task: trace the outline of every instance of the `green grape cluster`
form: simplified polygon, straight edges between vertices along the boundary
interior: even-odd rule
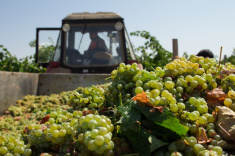
[[[140,70],[135,63],[128,65],[121,63],[116,70],[112,71],[111,76],[112,82],[104,86],[94,86],[83,88],[79,88],[74,91],[65,93],[59,95],[43,96],[27,96],[22,100],[17,101],[17,106],[12,106],[9,110],[9,114],[1,118],[0,127],[0,155],[8,156],[13,155],[38,155],[53,152],[64,156],[75,155],[81,156],[86,155],[100,155],[109,156],[127,154],[139,151],[132,151],[129,145],[130,138],[122,138],[122,128],[120,124],[115,122],[120,120],[120,112],[115,108],[123,105],[122,112],[129,111],[129,106],[125,105],[130,100],[138,94],[146,95],[147,99],[148,105],[161,108],[168,109],[180,123],[188,128],[187,134],[178,140],[174,140],[167,145],[155,151],[150,155],[199,155],[220,155],[226,152],[220,147],[224,139],[216,132],[215,119],[208,107],[207,100],[207,93],[215,88],[221,87],[227,96],[223,103],[225,106],[235,110],[235,87],[235,74],[230,74],[223,79],[215,79],[221,69],[235,69],[232,64],[221,65],[219,70],[218,65],[215,59],[192,56],[187,59],[183,57],[172,61],[162,68],[160,67],[152,68],[152,71]],[[12,136],[2,132],[11,130],[18,131],[27,125],[29,126],[23,130],[24,133]],[[208,139],[206,143],[202,144],[197,140],[199,134],[205,134]],[[115,113],[112,118],[101,114],[106,110],[112,109]],[[43,122],[37,122],[46,117],[47,120]],[[141,118],[138,124],[143,126]],[[11,117],[16,117],[21,115],[21,119]],[[17,128],[14,124],[22,125]],[[32,122],[25,122],[28,120],[32,120]],[[25,114],[28,118],[23,118]],[[150,133],[147,129],[146,134]]]
[[[32,124],[28,126],[29,134],[27,137],[27,139],[30,145],[34,147],[36,152],[38,152],[52,148],[52,147],[60,145],[61,146],[60,148],[61,152],[67,151],[63,149],[65,149],[65,148],[69,149],[69,147],[67,147],[67,144],[71,144],[73,142],[73,138],[76,137],[78,128],[79,128],[79,121],[78,123],[79,118],[83,115],[81,111],[74,110],[72,113],[67,110],[58,109],[55,111],[50,112],[49,116],[48,121],[42,124],[38,123],[39,124]]]
[[[112,140],[112,132],[114,128],[114,127],[110,119],[107,117],[103,115],[91,114],[89,114],[85,116],[80,117],[79,124],[80,124],[83,131],[83,132],[78,135],[78,141],[85,145],[88,149],[89,150],[101,155],[101,154],[108,153],[113,153],[114,146],[114,142]]]
[[[169,63],[165,66],[165,70],[166,76],[170,76],[171,75],[175,77],[182,75],[192,74],[192,75],[196,74],[200,74],[205,72],[203,68],[199,68],[199,64],[195,62],[193,62],[186,60],[183,56],[182,58],[173,60],[173,61]]]
[[[227,97],[224,101],[224,105],[228,107],[232,110],[235,111],[235,91],[234,90],[230,90],[230,92],[229,90],[227,94],[228,96]]]
[[[217,87],[216,81],[213,79],[213,75],[216,75],[218,72],[216,61],[215,59],[199,57],[193,55],[192,54],[188,60],[183,57],[179,59],[176,59],[169,63],[165,66],[165,70],[166,76],[171,76],[175,78],[178,78],[180,83],[185,87],[188,93],[192,93],[195,89],[198,90],[202,90],[210,89],[210,90]]]
[[[90,87],[88,87],[80,89],[78,91],[73,94],[70,95],[70,102],[69,102],[72,107],[76,110],[80,110],[84,108],[94,109],[98,109],[99,108],[104,104],[105,98],[105,89],[102,89],[104,88],[97,86],[93,85]]]
[[[30,133],[31,134],[27,135],[28,144],[29,142],[30,146],[34,146],[35,149],[39,149],[42,151],[51,147],[51,145],[49,141],[48,142],[46,136],[45,131],[41,130],[43,129],[45,125],[35,124],[33,124],[29,126]],[[36,150],[38,151],[40,150]]]
[[[204,98],[198,97],[199,98],[191,97],[189,99],[189,105],[190,103],[189,107],[194,107],[195,109],[194,111],[190,112],[189,111],[187,115],[188,117],[191,121],[195,121],[199,124],[206,124],[208,122],[214,122],[213,117],[207,115],[207,116],[203,114],[208,114],[208,108],[207,103]]]
[[[191,155],[199,154],[198,151],[209,152],[210,150],[203,147],[197,142],[196,135],[200,128],[204,128],[213,123],[214,119],[213,115],[208,112],[208,106],[206,100],[205,92],[217,88],[218,84],[213,77],[217,72],[216,61],[212,59],[207,59],[195,57],[192,57],[188,60],[182,58],[181,60],[177,59],[166,65],[165,69],[160,69],[153,71],[147,71],[143,70],[135,75],[131,81],[135,83],[135,87],[132,90],[132,96],[135,96],[136,94],[140,94],[144,91],[146,94],[150,103],[154,106],[162,106],[166,107],[180,119],[188,124],[184,124],[189,127],[189,133],[193,135],[193,136],[187,138],[190,145],[185,145],[185,149],[181,150],[178,154],[182,153],[188,155],[193,154]],[[172,150],[167,151],[172,154],[177,154],[178,150],[175,151],[171,149]],[[191,95],[189,98],[184,98],[185,94]],[[210,146],[216,146],[215,149],[218,149],[216,144]],[[216,140],[213,136],[211,139]],[[118,89],[121,91],[123,88]],[[156,71],[161,71],[159,73]],[[171,148],[172,145],[168,147]]]
[[[223,141],[221,136],[216,132],[215,125],[214,123],[210,123],[205,127],[207,134],[208,138],[211,138],[212,140],[210,143],[210,147],[207,148],[211,148],[215,146],[219,146],[219,142],[222,142]]]
[[[230,74],[224,78],[221,82],[221,86],[224,92],[227,93],[228,93],[229,90],[232,89],[230,90],[235,90],[235,74]]]
[[[218,156],[224,153],[223,149],[220,146],[216,145],[211,145],[214,143],[210,143],[212,144],[206,146],[202,144],[198,143],[197,138],[194,136],[190,136],[183,138],[173,142],[168,146],[168,151],[172,156],[179,155],[191,156],[194,155],[202,156],[207,155],[211,155]]]
[[[208,112],[208,106],[206,100],[206,92],[218,87],[217,81],[212,77],[218,73],[216,61],[212,59],[207,59],[195,57],[191,57],[189,60],[183,59],[179,60],[175,60],[165,66],[164,71],[165,75],[159,77],[155,72],[155,77],[151,79],[147,76],[144,78],[143,74],[145,71],[139,73],[133,78],[136,87],[133,95],[142,93],[144,91],[148,98],[150,103],[154,106],[161,106],[168,107],[170,111],[178,117],[182,123],[185,122],[188,124],[184,124],[189,127],[189,133],[194,135],[188,138],[191,146],[185,144],[185,149],[178,152],[178,150],[169,150],[168,152],[172,154],[181,154],[192,155],[199,154],[199,151],[215,153],[215,154],[220,155],[221,151],[217,151],[220,147],[215,143],[217,138],[221,138],[216,134],[215,130],[216,137],[210,135],[212,129],[208,135],[209,128],[206,130],[208,137],[212,139],[212,145],[210,147],[214,146],[215,147],[213,152],[207,148],[201,147],[201,144],[198,144],[196,137],[197,132],[200,131],[200,128],[205,128],[209,125],[214,123],[214,119],[213,115]],[[191,95],[185,98],[185,94]],[[148,75],[147,73],[144,75]]]
[[[176,77],[182,75],[184,76],[189,75],[193,75],[191,76],[197,75],[201,75],[205,73],[210,74],[215,74],[218,72],[217,69],[217,63],[215,59],[210,58],[198,57],[194,55],[190,55],[189,59],[182,57],[180,59],[176,59],[169,63],[165,66],[165,70],[166,76],[170,76],[169,75]]]
[[[62,93],[57,95],[43,96],[31,96],[29,95],[24,97],[23,100],[18,100],[17,103],[9,108],[9,113],[2,116],[1,115],[0,130],[0,134],[9,137],[7,136],[17,137],[20,141],[24,141],[26,143],[30,142],[26,139],[28,138],[24,136],[27,135],[21,132],[29,125],[33,125],[43,118],[48,112],[52,111],[57,107],[64,108],[68,108],[68,105],[65,105],[65,99],[69,97],[67,96],[71,93],[69,92],[66,93]],[[42,138],[41,136],[40,141],[42,141],[43,137]],[[20,114],[16,113],[18,112],[22,112]],[[11,152],[13,150],[7,150]]]
[[[0,135],[0,156],[10,156],[17,155],[22,156],[20,155],[29,156],[32,154],[32,151],[29,146],[25,144],[25,143],[21,138],[17,137],[9,136],[7,137],[3,135]]]
[[[52,94],[48,96],[41,96],[29,95],[25,96],[22,100],[17,100],[16,105],[13,105],[8,109],[10,114],[13,116],[17,116],[21,115],[25,113],[33,113],[43,111],[49,109],[55,108],[59,106],[63,108],[67,108],[68,107],[66,104],[69,100],[69,96],[75,91],[70,91],[66,92],[63,92],[59,94]],[[39,121],[42,117],[39,113],[38,116]]]
[[[181,89],[181,95],[183,92],[184,91],[189,94],[192,94],[200,92],[205,92],[207,90],[211,90],[217,87],[217,83],[216,82],[211,74],[205,74],[205,73],[202,75],[197,75],[197,74],[193,76],[192,75],[180,76],[175,80],[177,88],[178,87],[182,87],[183,89],[184,90]]]
[[[226,63],[225,63],[224,67],[226,67],[226,69],[230,70],[231,69],[235,69],[235,67],[232,63],[228,62]]]
[[[112,71],[111,74],[112,83],[108,86],[108,90],[106,90],[106,98],[109,105],[113,106],[118,104],[119,95],[121,94],[124,102],[127,99],[131,99],[129,98],[133,97],[133,89],[135,86],[135,82],[132,80],[136,78],[134,77],[140,73],[140,69],[138,68],[136,63],[134,63],[131,65],[125,65],[124,63],[120,63],[119,67],[115,70]]]
[[[210,58],[206,57],[208,58],[206,58],[199,56],[199,57],[194,55],[190,55],[189,59],[187,60],[193,63],[198,63],[199,65],[199,67],[203,68],[205,72],[205,73],[214,75],[215,74],[218,72],[218,62],[217,64],[216,59]]]
[[[114,144],[112,140],[112,132],[114,128],[113,124],[109,118],[103,115],[94,114],[86,108],[84,108],[83,111],[75,110],[71,112],[64,110],[59,109],[50,113],[50,116],[47,121],[43,124],[32,124],[28,126],[29,134],[27,137],[30,146],[33,146],[35,150],[34,152],[39,153],[43,151],[48,151],[54,147],[59,146],[60,154],[74,154],[75,152],[78,154],[85,154],[82,152],[90,153],[94,152],[98,154],[113,153]]]
[[[29,118],[36,118],[34,114],[24,113],[26,114],[23,114],[19,119],[18,115],[17,117],[13,117],[10,115],[4,115],[0,123],[0,132],[2,131],[4,132],[9,131],[8,133],[12,132],[19,133],[28,125],[36,122],[37,121],[29,120]]]

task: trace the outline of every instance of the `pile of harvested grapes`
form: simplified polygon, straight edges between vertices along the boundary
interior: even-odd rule
[[[80,87],[73,91],[65,92],[48,96],[27,96],[23,99],[16,102],[16,105],[11,106],[5,115],[0,116],[0,156],[35,156],[101,156],[159,156],[204,156],[231,155],[235,154],[235,66],[229,63],[223,65],[218,63],[215,59],[199,57],[191,55],[189,59],[182,58],[173,60],[163,68],[157,67],[150,71],[144,70],[140,70],[135,63],[128,65],[121,63],[117,69],[111,72],[111,83],[100,85],[95,85],[88,87]]]

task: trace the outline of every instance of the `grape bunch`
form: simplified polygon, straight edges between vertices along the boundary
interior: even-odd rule
[[[193,63],[198,63],[199,65],[199,67],[203,68],[205,71],[205,73],[215,75],[217,72],[218,74],[218,69],[219,65],[216,60],[217,59],[210,58],[206,57],[208,58],[205,58],[201,56],[190,55],[190,58],[187,60]],[[224,69],[224,65],[221,64],[221,65]]]
[[[230,90],[235,90],[235,74],[230,74],[224,78],[221,82],[221,86],[224,92],[227,93],[228,93],[229,90],[232,89]]]
[[[30,156],[32,153],[32,151],[29,146],[25,144],[25,142],[18,137],[9,136],[7,137],[3,135],[0,135],[0,156],[8,156],[19,155]]]
[[[224,65],[226,69],[230,70],[231,69],[235,69],[235,67],[232,63],[228,62],[226,63],[224,64],[226,65]]]
[[[112,124],[110,119],[103,115],[89,114],[80,118],[79,123],[81,126],[81,132],[78,136],[78,141],[83,145],[79,145],[79,148],[81,151],[85,151],[87,150],[82,150],[80,148],[84,148],[84,144],[89,151],[92,151],[100,155],[106,153],[113,154],[114,143],[112,140],[112,132],[114,128],[113,124]]]
[[[79,88],[74,91],[65,93],[59,95],[43,96],[26,96],[23,100],[19,100],[16,106],[11,107],[7,116],[0,118],[0,155],[8,156],[13,155],[39,155],[43,152],[45,156],[50,153],[68,156],[73,155],[83,156],[84,155],[95,155],[109,156],[136,153],[140,152],[133,147],[133,140],[136,139],[125,135],[125,128],[130,130],[133,125],[139,126],[134,131],[143,130],[144,135],[154,136],[157,132],[145,126],[146,117],[143,112],[142,107],[153,107],[150,112],[161,111],[161,108],[173,117],[178,119],[180,124],[187,129],[184,135],[176,139],[161,138],[159,134],[155,136],[160,142],[163,141],[164,145],[152,152],[151,155],[184,155],[189,156],[220,155],[226,154],[226,152],[222,147],[225,141],[216,129],[216,119],[208,101],[209,97],[206,95],[214,89],[221,87],[226,95],[222,104],[230,109],[235,110],[235,75],[231,73],[222,77],[218,77],[219,70],[230,69],[235,69],[233,65],[228,63],[224,65],[219,66],[215,59],[199,57],[192,55],[187,59],[183,57],[179,59],[175,59],[164,67],[158,67],[152,68],[152,71],[142,70],[138,68],[136,63],[128,64],[120,63],[117,69],[111,72],[111,83],[101,86],[97,86],[93,85],[89,87]],[[17,135],[5,135],[7,131],[12,130],[17,131]],[[111,117],[106,114],[109,110],[115,112]],[[20,124],[23,126],[15,128],[14,123]],[[11,118],[11,114],[16,117],[20,116],[23,118]],[[22,131],[18,131],[27,125],[29,125]],[[148,142],[155,141],[149,137]],[[142,100],[136,101],[132,101],[138,98]],[[26,120],[32,120],[32,122],[26,122]],[[128,116],[129,110],[132,114]],[[24,118],[25,114],[28,118]]]
[[[131,65],[125,65],[124,63],[120,63],[119,67],[111,72],[111,76],[110,79],[112,79],[112,83],[109,85],[107,90],[106,91],[106,100],[109,106],[111,106],[118,105],[119,101],[119,95],[121,94],[123,102],[127,99],[130,99],[133,95],[133,88],[135,87],[135,83],[133,82],[133,78],[138,74],[140,73],[140,69],[138,68],[136,63],[134,63]]]
[[[192,62],[184,58],[178,59],[173,60],[172,62],[166,65],[165,70],[166,76],[171,76],[181,87],[185,87],[186,91],[186,92],[191,93],[195,91],[193,90],[200,91],[208,89],[212,90],[212,89],[217,87],[217,84],[213,77],[218,71],[214,69],[213,70],[210,68],[214,67],[214,60],[209,58],[197,57],[192,55],[191,60],[195,60]],[[208,63],[206,65],[205,61],[206,62]]]
[[[94,152],[98,154],[113,153],[114,144],[112,140],[112,132],[114,127],[109,118],[103,115],[94,114],[86,108],[82,109],[84,111],[74,110],[71,113],[67,110],[58,109],[57,111],[51,111],[49,117],[45,123],[32,124],[28,126],[28,132],[27,139],[30,145],[34,150],[34,154],[45,152],[49,152],[56,147],[59,147],[60,154],[78,154],[83,155],[85,151],[85,153],[90,153]]]
[[[228,96],[227,97],[224,101],[224,105],[228,107],[232,110],[235,111],[235,91],[234,90],[230,90],[230,92],[229,90],[227,94]]]
[[[182,139],[180,139],[171,143],[168,147],[168,152],[171,153],[171,156],[195,156],[193,155],[203,156],[207,155],[214,156],[218,156],[222,154],[223,153],[223,149],[219,146],[215,145],[216,146],[210,145],[209,145],[207,149],[203,144],[198,143],[197,138],[193,136],[189,136]],[[166,151],[165,153],[167,153]]]
[[[162,106],[167,108],[179,119],[181,123],[189,128],[189,136],[184,138],[183,141],[187,142],[184,149],[179,150],[179,149],[164,151],[174,155],[177,151],[185,155],[202,155],[208,153],[215,155],[219,155],[224,152],[220,146],[219,142],[222,140],[220,136],[216,131],[215,128],[211,129],[209,127],[214,124],[215,118],[209,110],[207,102],[207,92],[208,92],[216,88],[220,85],[215,77],[218,73],[218,65],[214,59],[204,58],[202,57],[192,56],[188,59],[183,58],[174,60],[162,69],[158,67],[153,71],[146,71],[144,70],[139,72],[131,79],[135,86],[132,90],[132,97],[143,92],[147,95],[149,102],[154,106]],[[204,146],[198,142],[197,137],[198,133],[203,130],[207,137],[211,140]],[[225,105],[230,106],[233,102],[227,98],[225,101]]]
[[[104,106],[105,95],[105,91],[104,86],[98,86],[92,85],[92,86],[84,88],[80,88],[76,90],[77,91],[70,95],[70,99],[68,104],[72,106],[73,109],[77,110],[81,110],[84,108],[93,109],[91,110],[95,111]]]
[[[76,137],[77,133],[77,129],[79,128],[78,119],[83,115],[81,111],[75,110],[72,112],[58,108],[56,111],[51,111],[49,115],[45,116],[45,119],[41,120],[44,122],[40,122],[36,124],[32,124],[27,127],[26,131],[27,135],[27,139],[30,145],[34,150],[34,154],[37,154],[41,152],[49,151],[55,147],[59,147],[61,155],[63,152],[64,154],[69,153],[70,153],[75,146],[74,139],[72,138]]]
[[[190,127],[189,128],[188,136],[182,137],[181,139],[174,141],[170,143],[167,149],[163,148],[156,151],[155,150],[155,155],[161,155],[159,154],[165,155],[169,155],[176,156],[174,155],[191,156],[197,155],[201,156],[210,155],[218,156],[226,153],[225,152],[222,148],[221,145],[225,143],[224,142],[221,137],[217,132],[216,134],[215,125],[213,122],[209,123],[205,126],[198,126],[200,125],[193,123],[188,123],[183,125]],[[208,143],[201,143],[203,142],[198,139],[198,134],[204,133],[206,132],[207,139]]]
[[[203,114],[208,114],[208,110],[207,101],[206,103],[205,99],[198,97],[200,98],[191,97],[190,96],[189,101],[190,106],[196,108],[191,112],[189,111],[187,115],[189,119],[189,120],[194,121],[195,121],[199,124],[205,124],[209,122],[214,122],[214,118],[211,116],[207,115],[207,116]]]
[[[165,66],[165,70],[166,76],[170,76],[169,75],[176,77],[182,75],[184,76],[189,75],[193,75],[191,76],[197,75],[201,75],[205,73],[209,74],[213,74],[212,75],[218,72],[217,67],[218,64],[217,63],[215,59],[210,58],[198,57],[194,55],[190,55],[189,59],[182,57],[180,59],[176,59],[169,63]]]
[[[105,98],[105,90],[101,87],[93,85],[91,87],[81,88],[77,90],[77,91],[70,95],[70,100],[69,104],[76,110],[80,110],[84,108],[93,109],[97,109],[103,106]]]

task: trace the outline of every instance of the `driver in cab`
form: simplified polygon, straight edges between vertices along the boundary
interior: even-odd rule
[[[94,54],[98,52],[107,52],[108,50],[107,46],[106,45],[104,40],[98,36],[98,32],[92,31],[93,32],[89,32],[90,37],[91,41],[91,42],[87,51],[85,51],[84,56],[84,63],[82,64],[90,64],[91,59],[93,59]]]
[[[88,50],[98,50],[107,51],[107,48],[105,43],[103,39],[102,39],[98,36],[98,32],[90,32],[90,36],[91,42]]]

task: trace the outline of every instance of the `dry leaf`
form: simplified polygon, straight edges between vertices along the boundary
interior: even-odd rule
[[[212,140],[207,138],[206,130],[204,128],[200,128],[197,132],[196,137],[199,144],[203,144],[207,143],[211,141]]]
[[[207,100],[208,106],[214,107],[215,108],[217,106],[223,106],[223,103],[227,96],[228,95],[224,93],[222,89],[216,88],[211,91],[207,93]]]
[[[4,119],[4,116],[0,116],[0,121]]]
[[[217,77],[218,78],[221,80],[222,80],[227,76],[230,74],[235,74],[235,69],[228,69],[230,70],[226,69],[225,69],[221,70],[221,71]]]
[[[40,124],[44,124],[45,123],[49,120],[50,116],[51,115],[48,115],[44,117],[43,118],[40,122]]]
[[[235,143],[235,125],[234,127],[235,119],[235,112],[229,108],[224,106],[219,106],[221,107],[216,107],[215,112],[216,110],[217,119],[216,123],[217,129],[217,131],[223,139],[224,140],[229,142],[233,142],[234,145]]]
[[[185,91],[182,95],[183,100],[185,100],[191,97],[191,95],[190,95],[186,92]]]
[[[150,102],[145,92],[144,91],[140,94],[138,94],[134,97],[133,98],[132,100],[134,101],[138,101],[136,102],[141,105],[144,105],[142,104],[147,105],[151,107],[154,107]]]
[[[28,134],[30,133],[30,131],[28,127],[28,126],[24,128],[23,133]]]
[[[92,113],[92,110],[86,110],[88,111],[84,111],[82,112],[83,116],[87,116],[85,115],[90,114]]]
[[[153,113],[157,111],[156,110],[162,113],[164,110],[165,109],[161,106],[157,107],[155,107],[149,111]]]
[[[14,121],[19,121],[22,117],[23,116],[18,116],[14,118]]]

